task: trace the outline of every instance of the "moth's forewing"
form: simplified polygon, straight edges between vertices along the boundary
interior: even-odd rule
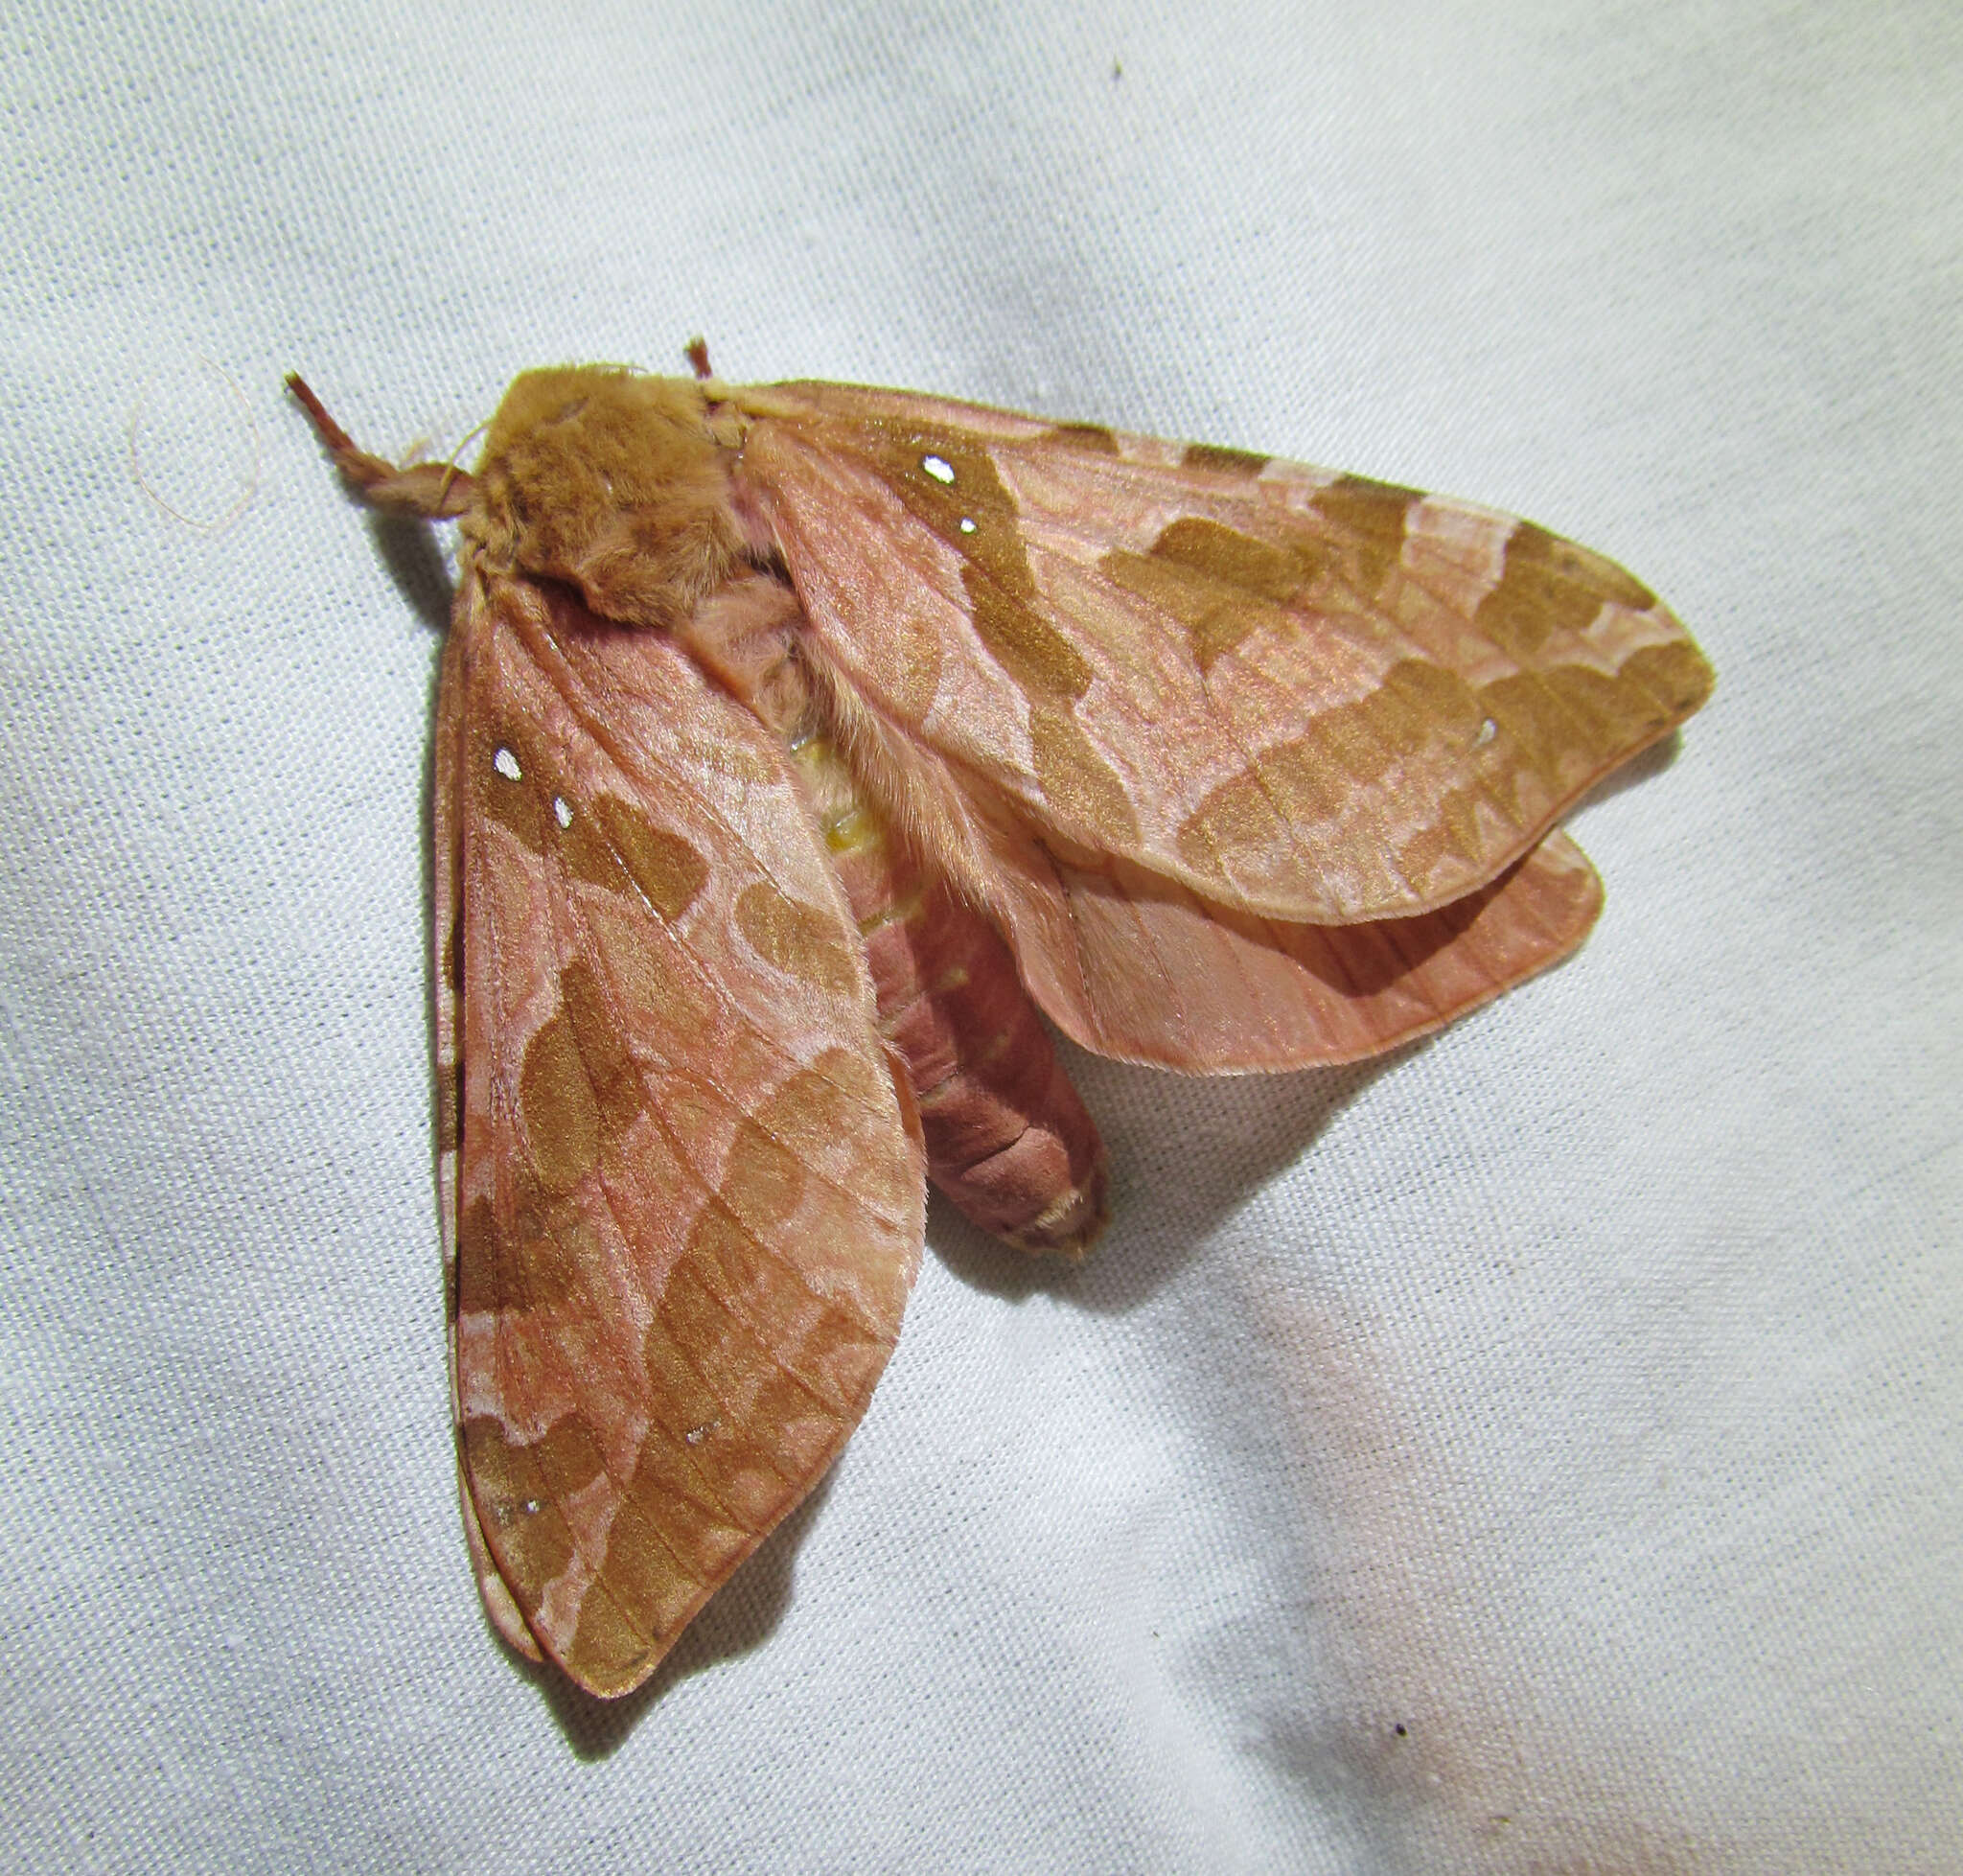
[[[1223,907],[1292,922],[1345,923],[1431,912],[1477,889],[1525,854],[1587,786],[1696,710],[1710,691],[1711,670],[1671,612],[1620,567],[1532,524],[1469,504],[1305,466],[847,387],[775,386],[744,444],[744,472],[765,494],[817,642],[880,718],[999,795],[1038,829],[1080,850],[1135,864]]]
[[[451,740],[462,839],[462,1133],[456,1201],[455,1369],[462,1467],[488,1562],[530,1635],[589,1690],[616,1694],[643,1679],[703,1602],[821,1474],[857,1423],[896,1336],[923,1232],[922,1162],[876,1033],[862,954],[779,744],[659,634],[608,626],[565,594],[525,581],[474,576],[456,623],[461,702]]]

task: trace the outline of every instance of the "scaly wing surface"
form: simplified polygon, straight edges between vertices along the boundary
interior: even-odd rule
[[[446,1242],[453,1246],[453,1372],[467,1520],[489,1613],[517,1645],[548,1654],[589,1691],[617,1694],[643,1680],[701,1604],[820,1477],[858,1422],[895,1339],[922,1241],[924,1189],[918,1122],[877,1036],[861,948],[778,743],[659,635],[609,627],[566,595],[526,582],[471,575],[447,651],[437,740],[439,1061],[444,1073]]]
[[[1711,688],[1711,670],[1674,614],[1624,569],[1533,524],[1470,504],[1295,464],[898,394],[807,382],[736,394],[751,412],[742,471],[764,503],[820,645],[885,723],[1007,800],[1046,842],[1141,868],[1225,909],[1284,921],[1341,924],[1431,913],[1483,886],[1524,856],[1580,793],[1697,708]]]

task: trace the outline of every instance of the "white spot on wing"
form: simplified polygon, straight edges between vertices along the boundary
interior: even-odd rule
[[[554,796],[553,810],[556,821],[562,829],[569,827],[573,818],[573,812],[569,805],[563,798]]]
[[[977,523],[970,518],[965,516],[959,519],[958,527],[960,532],[965,535],[976,533]]]
[[[499,775],[508,780],[515,781],[521,779],[522,772],[515,755],[508,748],[500,747],[496,752],[493,758],[493,766]]]
[[[1484,747],[1494,739],[1497,733],[1497,723],[1489,716],[1484,720],[1472,745],[1475,749]]]
[[[922,457],[921,467],[928,475],[944,485],[952,485],[955,479],[955,468],[944,458],[935,454],[928,454]]]

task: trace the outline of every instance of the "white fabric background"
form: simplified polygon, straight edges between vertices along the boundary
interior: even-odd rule
[[[1951,1],[1813,9],[1760,0],[1090,7],[1063,20],[1009,5],[127,5],[99,12],[25,0],[4,36],[0,742],[0,1177],[4,1862],[101,1869],[1953,1871],[1963,1774],[1960,821],[1963,22]],[[1575,817],[1610,887],[1603,926],[1572,964],[1376,1069],[1202,1084],[1075,1059],[1117,1164],[1116,1226],[1080,1274],[1026,1268],[939,1207],[902,1347],[831,1481],[709,1608],[645,1695],[604,1708],[506,1656],[480,1620],[456,1521],[446,1415],[427,1046],[426,763],[444,565],[414,530],[378,531],[344,501],[279,378],[299,366],[369,448],[451,450],[524,364],[606,357],[671,368],[700,330],[724,375],[881,382],[1322,460],[1522,510],[1627,562],[1679,608],[1721,669],[1718,698],[1667,756]]]

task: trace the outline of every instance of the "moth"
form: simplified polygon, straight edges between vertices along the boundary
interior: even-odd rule
[[[1097,1054],[1210,1075],[1349,1061],[1420,1036],[1570,952],[1599,912],[1600,881],[1556,820],[1597,778],[1679,724],[1709,696],[1714,674],[1674,615],[1619,566],[1530,523],[1457,500],[1289,462],[901,393],[812,382],[736,387],[712,378],[698,342],[693,380],[595,366],[528,371],[504,395],[475,470],[397,465],[358,449],[297,377],[289,381],[345,478],[369,503],[459,523],[459,578],[437,694],[433,785],[439,1176],[463,1520],[485,1608],[508,1643],[606,1697],[644,1681],[696,1611],[821,1475],[859,1421],[895,1340],[922,1245],[926,1178],[980,1226],[1027,1250],[1081,1255],[1106,1220],[1106,1156],[1038,1013]]]

